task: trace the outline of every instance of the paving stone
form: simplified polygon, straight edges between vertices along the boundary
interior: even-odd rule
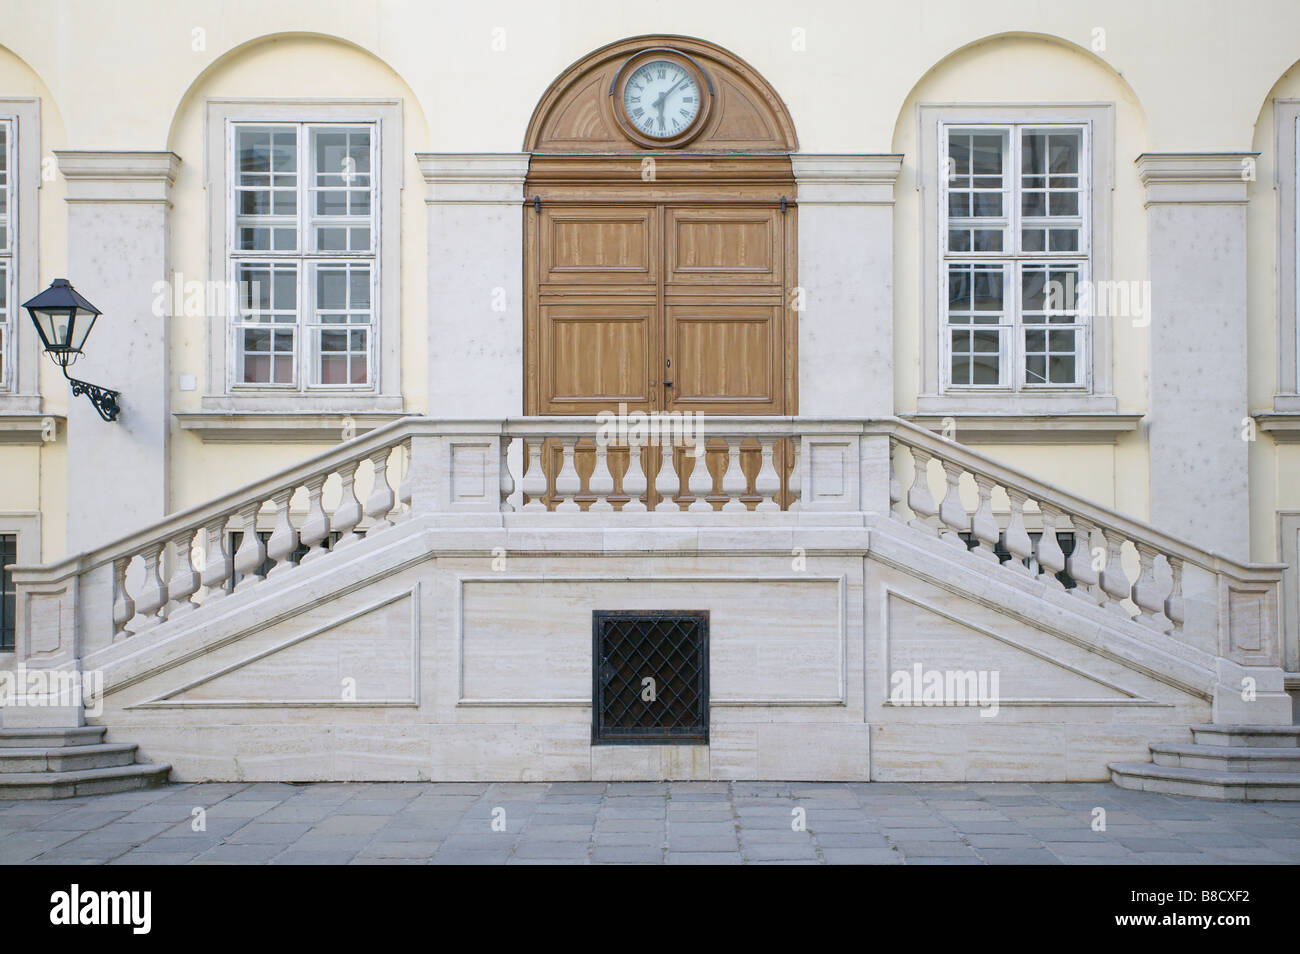
[[[861,864],[865,865],[898,864],[904,863],[904,857],[900,853],[888,850],[859,848],[823,848],[822,855],[827,864]]]
[[[740,853],[718,853],[674,852],[670,851],[667,856],[667,864],[688,865],[738,865],[744,863]]]

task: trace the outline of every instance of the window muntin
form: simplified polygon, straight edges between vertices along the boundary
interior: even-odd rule
[[[14,173],[14,133],[12,120],[0,120],[0,390],[10,390],[13,374],[15,329],[12,280],[15,274],[14,253],[14,191],[16,177]]]
[[[1089,278],[1087,126],[1030,124],[941,124],[942,193],[942,243],[944,287],[944,383],[950,389],[1019,391],[1087,388],[1087,316],[1079,312],[1079,287]]]
[[[234,388],[375,390],[376,371],[377,225],[376,126],[372,123],[234,123],[232,129],[233,223],[230,258],[239,304],[232,321]]]

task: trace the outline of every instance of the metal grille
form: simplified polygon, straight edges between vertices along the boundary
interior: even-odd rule
[[[15,647],[16,624],[15,615],[16,592],[9,566],[17,562],[17,536],[13,534],[0,534],[0,651],[13,651]]]
[[[593,743],[708,743],[708,633],[709,615],[707,611],[593,611]]]

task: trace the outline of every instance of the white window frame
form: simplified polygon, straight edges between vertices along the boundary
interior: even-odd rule
[[[919,135],[918,184],[922,197],[922,387],[917,402],[918,413],[983,413],[1008,414],[1113,413],[1118,409],[1112,386],[1111,330],[1108,322],[1083,321],[1075,385],[1023,385],[1023,324],[1019,321],[1020,273],[1024,263],[1086,261],[1079,280],[1102,281],[1109,277],[1111,248],[1111,197],[1114,168],[1114,106],[1108,103],[1078,104],[922,104],[918,109]],[[1084,157],[1080,169],[1088,183],[1088,199],[1080,211],[1084,231],[1080,251],[1031,253],[981,252],[947,253],[947,130],[979,127],[1010,128],[1010,173],[1020,176],[1021,129],[1067,127],[1083,129]],[[1004,369],[1008,376],[998,385],[951,385],[951,329],[947,322],[947,264],[951,261],[986,261],[1013,261],[1004,282],[1004,310],[1014,319],[1003,326]],[[1020,210],[1017,203],[1007,210],[1007,235],[1019,245]],[[1009,200],[1019,193],[1008,179],[1005,185]]]
[[[227,294],[225,313],[210,318],[207,384],[202,402],[203,411],[316,413],[399,412],[403,410],[400,383],[400,206],[404,172],[400,100],[210,100],[207,105],[207,178],[209,195],[221,198],[212,204],[209,225],[209,276],[236,290],[238,262],[297,262],[298,284],[294,382],[290,385],[241,382],[236,333],[239,322],[239,297]],[[240,250],[236,248],[235,127],[250,125],[299,127],[299,196],[307,194],[304,176],[310,174],[309,126],[371,126],[371,252],[310,251],[307,202],[300,198],[298,212],[299,248],[292,252]],[[316,383],[314,326],[314,263],[367,261],[371,268],[371,343],[367,385]]]
[[[38,196],[42,181],[40,114],[39,100],[32,98],[0,99],[0,122],[7,126],[8,209],[7,246],[0,254],[7,262],[6,287],[7,314],[0,319],[4,327],[4,350],[0,365],[0,413],[37,414],[42,410],[39,392],[39,360],[41,353],[31,322],[24,320],[20,302],[38,293]]]
[[[0,511],[0,534],[13,535],[17,537],[16,565],[30,566],[39,564],[42,559],[42,517],[38,511]],[[0,652],[0,668],[7,668],[16,657],[16,652],[19,647],[16,644],[14,652],[4,651]],[[24,607],[16,601],[15,608],[15,615],[20,616]]]

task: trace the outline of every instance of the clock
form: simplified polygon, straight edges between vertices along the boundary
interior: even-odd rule
[[[691,58],[675,50],[656,49],[642,51],[625,62],[616,76],[610,91],[615,100],[615,113],[620,125],[630,138],[644,146],[659,147],[682,145],[700,132],[712,101],[712,84],[702,68]]]

